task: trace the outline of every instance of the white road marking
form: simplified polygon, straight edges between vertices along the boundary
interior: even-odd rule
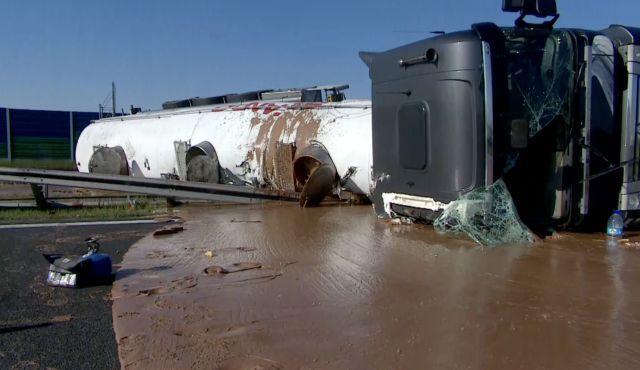
[[[4,225],[0,225],[0,229],[12,229],[35,228],[55,227],[66,226],[91,226],[114,225],[141,224],[152,224],[158,222],[154,220],[127,220],[125,221],[105,221],[83,222],[53,223],[31,224],[22,224]]]

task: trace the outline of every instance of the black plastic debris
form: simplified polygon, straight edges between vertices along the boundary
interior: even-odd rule
[[[93,238],[89,238],[85,240],[89,251],[85,254],[80,256],[66,256],[59,254],[42,254],[50,264],[47,279],[47,284],[51,286],[69,287],[74,288],[95,285],[109,284],[113,281],[111,256],[99,252],[99,244],[97,239]]]

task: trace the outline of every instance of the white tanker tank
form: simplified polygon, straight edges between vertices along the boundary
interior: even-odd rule
[[[314,205],[328,193],[341,191],[365,197],[370,195],[372,157],[371,102],[363,100],[323,101],[297,102],[254,101],[235,104],[219,104],[173,109],[102,119],[91,124],[80,135],[76,150],[78,171],[157,178],[169,178],[194,181],[252,186],[288,192],[302,192],[301,204]]]

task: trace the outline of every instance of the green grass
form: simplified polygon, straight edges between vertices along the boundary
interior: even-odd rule
[[[73,161],[66,159],[39,160],[35,159],[15,159],[11,161],[5,159],[0,161],[0,167],[25,168],[29,168],[49,170],[68,170],[73,171],[77,170],[76,165]]]
[[[0,223],[27,222],[25,223],[46,222],[102,220],[104,221],[113,220],[137,219],[161,216],[167,213],[166,203],[162,202],[151,202],[137,201],[134,207],[127,205],[115,205],[99,207],[92,207],[64,208],[48,210],[43,210],[31,208],[12,208],[0,209]]]

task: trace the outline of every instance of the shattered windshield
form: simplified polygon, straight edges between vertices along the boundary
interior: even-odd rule
[[[573,56],[569,36],[565,31],[552,31],[548,34],[537,37],[519,35],[517,30],[510,29],[505,30],[507,55],[508,113],[510,119],[525,119],[529,124],[529,136],[532,137],[558,117],[564,118],[568,122],[568,98],[573,79]]]

